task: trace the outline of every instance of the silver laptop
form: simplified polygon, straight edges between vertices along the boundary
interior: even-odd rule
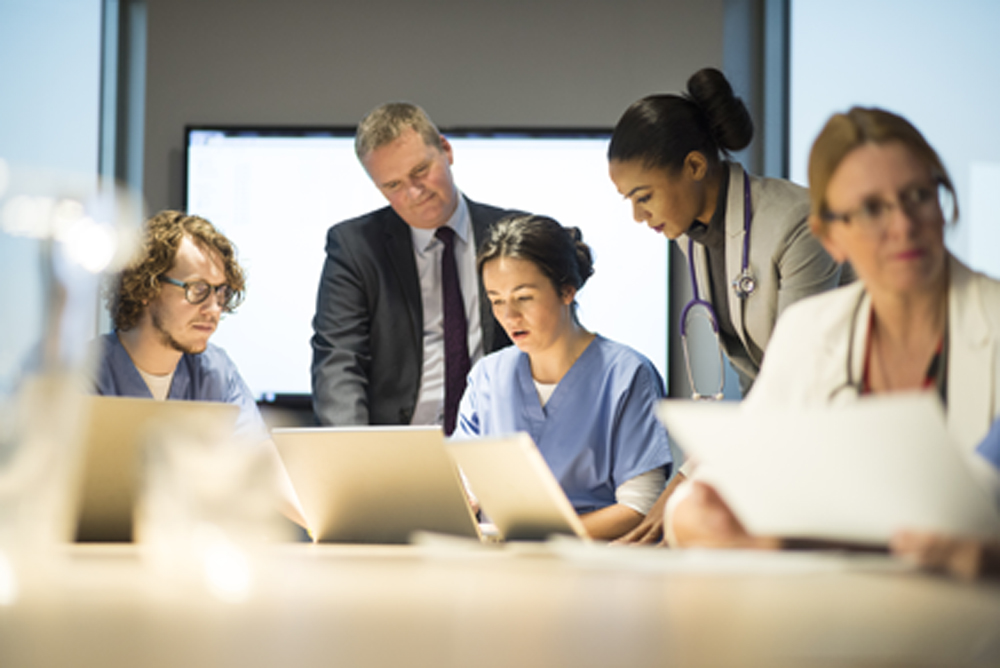
[[[526,433],[518,433],[508,437],[450,441],[445,444],[447,450],[467,478],[472,492],[479,500],[483,510],[489,517],[505,540],[544,540],[554,534],[571,535],[589,541],[586,529],[530,436]]]
[[[158,401],[148,398],[88,396],[85,405],[86,425],[82,471],[80,480],[77,511],[76,540],[83,542],[130,542],[133,538],[133,517],[136,499],[141,447],[152,437],[183,426],[195,429],[204,434],[211,431],[223,439],[231,436],[240,410],[236,405],[220,402],[184,401],[178,400]]]
[[[852,404],[804,409],[754,407],[752,412],[731,401],[714,403],[666,400],[656,410],[675,442],[698,462],[697,477],[714,485],[749,531],[755,534],[885,545],[895,531],[903,528],[1000,537],[1000,515],[983,478],[978,477],[974,453],[963,454],[950,440],[940,403],[933,393],[864,398]]]
[[[313,540],[320,542],[378,543],[408,543],[413,532],[424,531],[479,538],[478,526],[456,469],[443,447],[443,433],[439,427],[375,427],[274,429],[272,436],[301,505]]]

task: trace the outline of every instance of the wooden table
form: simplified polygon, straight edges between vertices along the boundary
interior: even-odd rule
[[[1000,666],[1000,584],[970,584],[911,572],[884,558],[852,558],[813,554],[703,554],[632,548],[587,547],[568,544],[493,549],[436,544],[410,547],[279,545],[256,555],[253,584],[242,602],[214,596],[194,572],[157,563],[135,546],[74,546],[27,568],[17,600],[0,607],[0,667],[30,666],[240,666],[435,666],[817,666]]]

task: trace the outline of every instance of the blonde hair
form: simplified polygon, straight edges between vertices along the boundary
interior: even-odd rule
[[[885,110],[874,108],[853,107],[848,112],[835,114],[828,121],[814,142],[810,153],[808,171],[811,206],[811,223],[815,232],[825,229],[824,215],[830,212],[825,197],[830,180],[842,161],[850,152],[866,143],[881,144],[899,142],[905,146],[929,168],[933,178],[951,194],[953,205],[953,219],[957,219],[958,208],[953,183],[939,156],[922,135],[911,123],[902,117]]]
[[[440,132],[423,109],[414,104],[406,102],[389,102],[375,108],[364,117],[358,126],[355,138],[355,151],[359,160],[364,160],[372,151],[397,139],[402,133],[411,128],[419,134],[426,145],[443,150]]]

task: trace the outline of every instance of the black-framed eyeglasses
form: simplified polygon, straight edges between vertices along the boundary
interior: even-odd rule
[[[193,305],[199,305],[206,301],[210,294],[214,293],[217,304],[225,310],[229,307],[234,293],[231,287],[226,284],[221,284],[217,286],[213,286],[203,280],[189,283],[161,275],[159,280],[184,289],[186,300]]]
[[[933,183],[912,185],[900,191],[897,195],[896,201],[890,202],[878,197],[873,197],[864,201],[857,207],[849,211],[840,213],[827,211],[822,214],[823,220],[828,223],[837,222],[848,224],[856,224],[864,230],[877,233],[883,231],[887,225],[892,211],[898,207],[916,222],[925,223],[941,217],[940,192],[944,185],[934,181]]]

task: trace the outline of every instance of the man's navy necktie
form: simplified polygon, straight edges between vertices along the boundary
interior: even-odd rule
[[[447,226],[441,226],[435,231],[435,235],[444,245],[441,262],[444,332],[445,366],[445,419],[444,430],[446,435],[450,435],[455,429],[459,403],[464,390],[470,366],[467,337],[467,324],[454,250],[455,234],[453,229]]]

